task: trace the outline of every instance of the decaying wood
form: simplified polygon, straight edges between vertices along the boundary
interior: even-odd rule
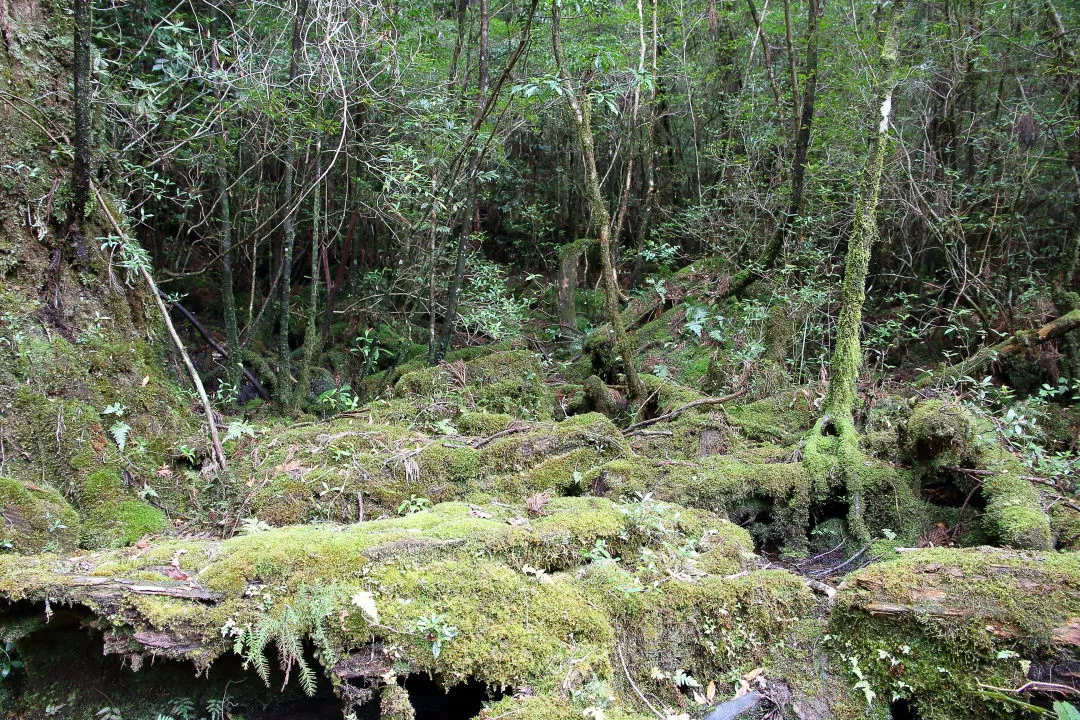
[[[143,583],[121,578],[99,577],[58,574],[58,577],[63,579],[66,586],[75,587],[96,588],[93,593],[96,597],[101,597],[103,593],[120,597],[127,594],[171,597],[212,603],[221,600],[222,596],[190,582]]]
[[[1034,330],[1017,332],[997,344],[984,348],[965,360],[944,369],[940,379],[955,381],[981,370],[1000,358],[1019,353],[1029,348],[1055,340],[1080,329],[1080,310],[1074,310]]]

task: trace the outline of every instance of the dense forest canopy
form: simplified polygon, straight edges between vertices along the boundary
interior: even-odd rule
[[[0,710],[4,717],[181,720],[238,718],[799,719],[1080,718],[1080,5],[1061,0],[258,0],[0,0]]]

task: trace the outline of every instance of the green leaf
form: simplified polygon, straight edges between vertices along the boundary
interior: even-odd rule
[[[1059,719],[1060,720],[1080,720],[1080,711],[1070,703],[1058,701],[1054,703],[1053,708]]]
[[[113,438],[122,453],[125,449],[128,436],[131,430],[131,426],[122,421],[118,421],[109,428],[109,433]]]

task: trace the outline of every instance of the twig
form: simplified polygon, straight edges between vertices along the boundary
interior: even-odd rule
[[[497,439],[529,430],[529,426],[524,425],[511,427],[496,433],[486,438],[474,442],[471,446],[475,449],[479,449],[489,444]]]
[[[640,690],[634,682],[629,671],[620,646],[616,642],[616,648],[627,679],[631,687],[638,696],[659,719],[663,720],[664,716],[654,707]]]
[[[684,405],[673,411],[648,420],[637,423],[628,427],[623,431],[624,435],[663,421],[674,419],[690,409],[701,406],[722,404],[741,397],[748,392],[744,389],[728,395],[716,398],[716,397],[705,398],[693,401]]]
[[[849,565],[863,555],[869,547],[869,545],[865,546],[847,560],[836,566],[828,569],[815,572],[814,574],[820,577],[829,575]]]
[[[222,470],[227,470],[227,463],[215,423],[213,410],[200,377],[193,364],[172,322],[167,308],[161,298],[160,291],[146,267],[140,265],[140,272],[148,285],[162,315],[167,328],[191,376],[205,413],[211,437],[216,461]],[[98,203],[108,218],[112,226],[121,238],[127,237],[96,187],[92,182],[91,187]]]

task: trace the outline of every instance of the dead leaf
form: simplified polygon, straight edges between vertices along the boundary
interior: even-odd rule
[[[525,502],[525,508],[529,515],[536,516],[545,514],[544,509],[547,503],[551,500],[552,496],[551,492],[547,491],[543,491],[528,498]]]
[[[145,387],[149,382],[150,380],[150,376],[148,375],[142,379],[141,383],[141,387]]]
[[[710,703],[715,699],[717,690],[716,685],[714,681],[710,681],[706,687],[705,691],[705,695],[707,699]]]
[[[166,570],[166,575],[170,578],[177,581],[184,581],[190,579],[190,575],[174,567],[171,567]]]

